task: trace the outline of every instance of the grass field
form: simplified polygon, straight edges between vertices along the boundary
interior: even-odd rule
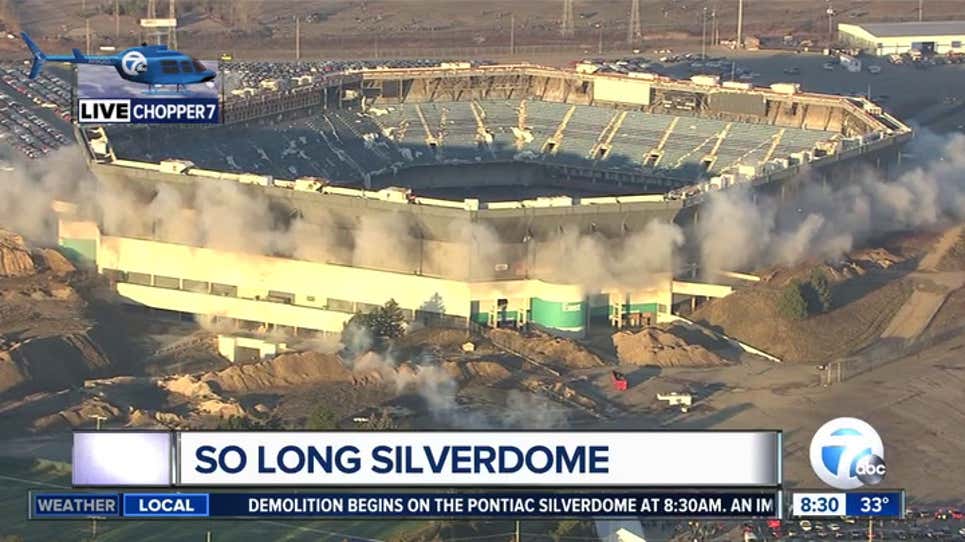
[[[340,541],[397,540],[405,535],[426,528],[428,521],[352,521],[348,520],[292,521],[257,520],[239,521],[228,520],[163,522],[156,521],[98,521],[96,525],[96,541],[101,542],[137,541],[142,542],[205,541],[206,533],[211,532],[211,542],[238,541]],[[92,540],[93,526],[91,521],[31,521],[27,519],[27,496],[29,490],[52,491],[70,488],[70,470],[68,465],[56,462],[1,459],[0,464],[0,540],[19,537],[24,541],[75,542]]]

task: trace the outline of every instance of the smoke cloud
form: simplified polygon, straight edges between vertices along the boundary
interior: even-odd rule
[[[899,173],[894,179],[888,179],[881,171],[869,168],[860,172],[853,181],[825,184],[807,178],[800,192],[785,202],[759,196],[746,189],[735,188],[712,193],[694,229],[694,244],[698,248],[701,267],[706,271],[747,269],[772,264],[791,264],[813,257],[839,257],[875,234],[934,226],[965,218],[965,135],[939,136],[925,132],[917,136],[910,149],[925,164]]]
[[[76,202],[83,217],[98,219],[105,231],[157,238],[212,248],[300,258],[475,279],[529,277],[555,282],[578,283],[589,289],[614,286],[635,287],[647,285],[654,274],[674,270],[686,236],[675,224],[652,221],[642,230],[617,239],[570,230],[529,245],[530,239],[520,231],[508,235],[521,237],[510,240],[486,225],[464,221],[452,222],[447,241],[421,240],[411,217],[399,214],[367,217],[351,223],[340,223],[335,216],[313,216],[310,222],[276,207],[258,187],[200,180],[190,197],[163,184],[149,197],[124,184],[98,183],[90,176],[77,146],[57,150],[42,161],[16,162],[15,172],[0,171],[0,226],[15,230],[36,243],[51,244],[56,241],[56,222],[50,206],[54,198]],[[822,183],[806,179],[796,196],[783,202],[736,187],[712,193],[697,222],[686,234],[704,270],[745,269],[777,263],[789,264],[811,257],[835,257],[876,233],[935,225],[965,215],[965,135],[937,136],[923,131],[909,147],[925,164],[888,179],[879,171],[868,169],[851,182]]]
[[[357,356],[350,356],[349,368],[354,372],[364,374],[376,373],[386,382],[393,386],[396,394],[414,393],[422,399],[433,421],[442,425],[455,428],[514,428],[537,429],[566,427],[565,411],[549,399],[515,390],[509,391],[504,405],[483,410],[458,402],[459,382],[441,364],[434,355],[423,355],[411,360],[401,361],[393,351],[382,353],[369,350],[374,342],[369,332],[364,328],[351,326],[343,336],[343,352],[365,352]]]

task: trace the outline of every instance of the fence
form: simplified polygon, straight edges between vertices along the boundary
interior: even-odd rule
[[[943,342],[961,335],[965,330],[965,324],[953,328],[935,332],[926,332],[916,339],[908,341],[898,339],[884,340],[869,347],[856,355],[833,361],[827,364],[819,374],[822,385],[830,385],[837,384],[869,371],[882,367],[898,360],[912,356],[920,356],[923,351]]]

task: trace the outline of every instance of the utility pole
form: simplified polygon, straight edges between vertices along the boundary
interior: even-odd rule
[[[743,6],[744,0],[739,0],[738,10],[737,33],[737,38],[735,48],[742,48],[743,44],[742,36],[743,16]]]
[[[716,7],[714,7],[711,14],[712,20],[712,42],[715,46],[719,44],[719,30],[717,17],[716,12]]]
[[[564,0],[563,5],[563,11],[561,25],[561,36],[564,38],[569,38],[573,36],[575,31],[575,26],[573,14],[573,0]]]
[[[702,11],[702,40],[701,59],[703,60],[707,58],[706,49],[706,37],[707,31],[706,27],[707,19],[707,7],[705,6]]]
[[[177,41],[177,33],[176,24],[168,27],[168,48],[176,50],[178,46]],[[169,0],[168,18],[176,22],[176,13],[175,0]]]
[[[826,12],[828,19],[828,47],[830,48],[833,44],[834,41],[833,36],[833,19],[834,11],[832,6],[830,0],[828,0],[828,6]]]
[[[510,19],[510,54],[515,54],[515,16],[511,12]]]
[[[114,15],[115,37],[116,42],[119,38],[119,0],[114,0]]]
[[[598,28],[598,55],[603,55],[603,25],[599,23]]]
[[[640,13],[639,0],[631,0],[631,6],[628,30],[627,41],[628,45],[631,46],[635,45],[642,35],[640,17]]]
[[[516,520],[515,525],[515,542],[520,542],[520,524],[519,520]]]
[[[918,21],[922,23],[923,17],[923,0],[919,0],[918,3]]]
[[[91,34],[90,29],[89,18],[85,18],[85,50],[87,55],[91,55]]]
[[[296,15],[295,18],[295,57],[296,61],[300,61],[300,17]]]
[[[148,0],[147,7],[147,19],[153,19],[157,18],[156,0]],[[160,33],[155,31],[155,44],[160,44]]]

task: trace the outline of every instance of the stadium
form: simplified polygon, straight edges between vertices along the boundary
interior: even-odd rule
[[[781,196],[795,190],[804,170],[808,178],[845,182],[860,166],[892,163],[912,130],[865,98],[806,93],[791,83],[758,88],[705,75],[679,81],[651,74],[602,74],[529,65],[482,65],[443,63],[436,67],[363,69],[313,75],[306,84],[266,94],[235,92],[223,99],[223,123],[212,127],[132,126],[79,127],[76,131],[94,176],[110,190],[131,192],[144,208],[156,208],[159,198],[176,201],[177,212],[145,227],[61,216],[60,243],[110,278],[123,302],[184,315],[225,319],[251,328],[336,333],[352,315],[394,299],[412,321],[497,327],[531,325],[559,334],[582,336],[593,326],[616,328],[673,320],[672,307],[683,296],[722,296],[729,288],[681,279],[666,252],[676,246],[656,224],[692,225],[709,193],[743,186]],[[270,228],[291,234],[285,247],[255,239],[221,243],[182,232],[202,230],[210,199],[236,198],[240,194],[270,210]],[[242,225],[247,219],[244,209],[228,212]],[[618,263],[596,273],[598,259]]]

